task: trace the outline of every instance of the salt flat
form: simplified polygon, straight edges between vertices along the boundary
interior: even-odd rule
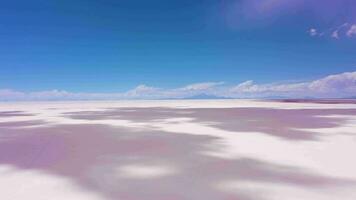
[[[356,101],[327,100],[321,101],[294,101],[220,100],[168,100],[163,101],[33,102],[8,102],[0,103],[0,200],[63,200],[190,200],[194,199],[215,200],[278,200],[282,199],[295,200],[356,200],[356,161],[354,157],[356,150]]]

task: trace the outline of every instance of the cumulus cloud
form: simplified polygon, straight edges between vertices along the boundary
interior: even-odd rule
[[[236,85],[227,86],[222,82],[209,82],[197,83],[181,87],[170,89],[166,89],[148,86],[142,84],[126,92],[118,93],[75,93],[62,90],[56,90],[33,92],[23,92],[6,89],[0,89],[0,100],[4,101],[25,100],[29,101],[64,100],[105,100],[128,99],[167,99],[186,98],[202,94],[222,97],[241,98],[270,98],[274,97],[297,98],[313,97],[318,98],[335,98],[352,97],[356,96],[356,71],[352,72],[347,72],[339,74],[331,75],[316,80],[294,83],[277,83],[259,84],[252,80],[245,81]]]
[[[236,86],[231,89],[232,92],[247,93],[257,93],[276,92],[288,92],[295,91],[293,92],[300,91],[305,87],[305,83],[287,84],[264,84],[260,85],[256,84],[251,80],[242,83]]]
[[[214,94],[218,92],[220,90],[219,87],[220,86],[224,84],[224,82],[203,82],[201,83],[196,83],[177,88],[165,90],[163,93],[164,98],[184,98],[191,97],[196,95],[205,94]]]
[[[130,90],[122,95],[122,97],[131,98],[137,98],[144,97],[148,98],[149,97],[153,98],[157,97],[156,98],[160,96],[161,90],[158,88],[152,87],[142,84],[140,85],[139,85],[135,88],[131,90]]]
[[[301,95],[306,88],[306,83],[281,84],[257,84],[250,80],[237,85],[237,86],[231,88],[230,91],[230,95],[231,97],[250,98],[258,98],[281,97],[290,97],[297,98],[301,97]]]
[[[181,88],[181,90],[186,91],[192,91],[207,90],[223,84],[225,83],[223,82],[205,82],[201,83],[197,83],[189,85],[186,86]]]
[[[351,94],[355,94],[356,96],[356,72],[346,72],[348,73],[344,73],[335,75],[331,75],[321,79],[313,81],[308,85],[308,89],[312,91],[317,93],[332,94],[336,95],[339,93]]]
[[[281,96],[294,98],[297,97],[323,97],[327,98],[342,97],[346,97],[356,95],[356,72],[348,72],[340,74],[332,75],[316,80],[308,82],[281,84],[256,84],[252,81],[247,81],[237,85],[231,89],[231,95],[237,97],[237,96],[252,97],[256,97]]]
[[[177,88],[169,89],[165,89],[154,87],[148,86],[144,84],[139,85],[132,89],[126,92],[116,93],[75,93],[62,90],[37,91],[35,92],[24,92],[7,89],[0,89],[0,101],[35,101],[68,100],[104,100],[127,99],[156,99],[179,98],[184,98],[204,93],[214,93],[216,87],[223,84],[223,82],[204,82],[202,83],[197,83]]]

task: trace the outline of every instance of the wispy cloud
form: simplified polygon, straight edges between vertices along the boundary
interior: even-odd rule
[[[313,28],[310,28],[307,32],[308,32],[310,36],[316,36],[320,34],[318,32],[317,29]]]
[[[356,36],[356,24],[351,25],[350,27],[346,33],[346,35],[350,37],[355,36]]]
[[[166,89],[148,86],[142,84],[126,92],[118,93],[74,93],[63,90],[56,90],[33,92],[24,92],[7,89],[0,89],[0,100],[4,101],[25,100],[31,101],[48,100],[104,100],[127,99],[156,99],[179,98],[185,98],[202,94],[212,95],[224,97],[241,98],[266,98],[279,96],[289,98],[302,98],[306,97],[333,98],[356,96],[356,71],[352,72],[348,72],[327,76],[320,79],[305,82],[291,83],[279,83],[259,84],[252,80],[250,80],[234,85],[227,86],[224,82],[209,82],[197,83],[171,89]]]
[[[340,39],[345,36],[351,37],[356,35],[356,2],[352,0],[278,0],[238,0],[234,1],[227,1],[231,3],[224,3],[226,9],[224,13],[229,24],[239,27],[243,24],[253,25],[254,24],[261,25],[270,24],[275,22],[279,19],[285,20],[290,16],[295,16],[308,17],[311,22],[317,21],[319,25],[324,26],[321,24],[336,24],[342,22],[342,21],[349,22],[335,27],[313,27],[307,30],[308,34],[313,37],[330,37],[336,39]]]
[[[339,39],[339,31],[338,30],[334,30],[331,35],[332,38]]]
[[[315,36],[324,37],[330,37],[334,39],[339,39],[345,37],[351,38],[354,36],[356,36],[356,24],[348,23],[347,22],[335,27],[329,28],[325,30],[321,31],[320,29],[320,31],[315,28],[312,28],[307,31],[308,34],[313,37]]]
[[[207,90],[223,84],[225,83],[223,82],[205,82],[201,83],[197,83],[185,86],[185,87],[180,88],[181,90],[186,91],[196,91]]]
[[[138,98],[142,97],[151,98],[157,98],[161,95],[159,94],[163,91],[161,89],[154,87],[152,87],[142,84],[140,85],[139,85],[135,88],[126,92],[121,95],[122,98]]]

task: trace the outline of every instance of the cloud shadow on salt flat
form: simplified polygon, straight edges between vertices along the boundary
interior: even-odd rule
[[[44,121],[40,120],[28,120],[26,121],[16,121],[4,122],[0,122],[0,128],[24,128],[28,127],[44,125],[45,123]]]
[[[195,108],[183,109],[155,107],[151,108],[133,108],[125,108],[109,109],[105,111],[79,112],[66,113],[63,115],[75,119],[99,120],[104,119],[117,119],[130,120],[136,122],[146,122],[164,120],[172,118],[192,118],[194,122],[202,123],[211,126],[228,131],[239,132],[259,132],[263,133],[284,139],[295,140],[314,140],[319,135],[311,131],[299,130],[300,129],[327,128],[331,128],[336,127],[345,122],[345,118],[328,118],[324,116],[339,115],[343,115],[356,116],[356,109],[285,109],[263,108]]]
[[[53,127],[21,129],[0,128],[0,138],[9,135],[15,135],[10,139],[0,141],[0,164],[8,164],[24,169],[35,169],[70,178],[79,185],[103,195],[108,199],[128,199],[132,200],[141,199],[150,200],[181,199],[203,199],[208,200],[225,199],[253,200],[262,198],[254,192],[240,190],[233,196],[214,187],[216,183],[230,180],[245,181],[251,181],[259,183],[279,183],[312,189],[316,189],[356,184],[352,181],[326,177],[291,166],[284,166],[248,158],[229,160],[205,155],[201,152],[221,147],[210,145],[219,138],[208,136],[198,136],[175,133],[171,133],[156,131],[135,131],[125,128],[116,128],[108,126],[91,124],[93,125],[60,125]],[[117,169],[123,166],[136,166],[155,166],[172,167],[174,172],[166,176],[142,179],[122,177],[117,173]]]
[[[26,113],[22,111],[1,111],[0,114],[0,118],[7,117],[11,117],[26,116],[33,116],[32,114]]]
[[[160,107],[140,108],[132,107],[127,108],[110,108],[106,110],[102,111],[90,111],[68,112],[62,114],[66,117],[69,117],[73,119],[97,120],[100,119],[119,119],[130,120],[138,122],[143,122],[168,119],[179,117],[184,117],[185,114],[191,113],[191,109],[179,109]]]

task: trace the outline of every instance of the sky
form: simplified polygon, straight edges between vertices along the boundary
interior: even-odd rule
[[[14,0],[3,2],[0,8],[0,100],[101,99],[142,98],[182,98],[202,94],[239,98],[250,98],[279,96],[286,97],[347,97],[356,96],[356,2],[352,0],[171,0],[34,0]]]

